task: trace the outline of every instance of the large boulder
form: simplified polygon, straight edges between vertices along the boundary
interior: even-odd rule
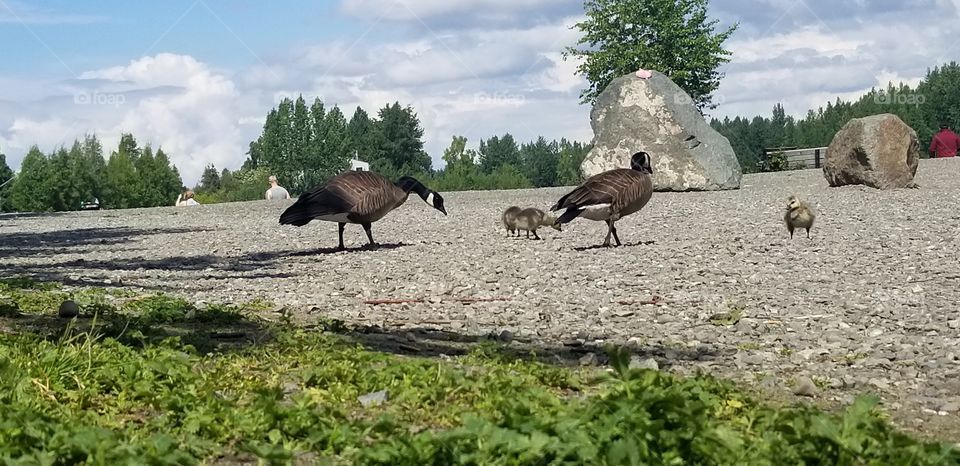
[[[918,167],[919,157],[919,144],[916,132],[894,114],[880,114],[849,121],[835,136],[828,148],[823,172],[830,186],[856,185],[860,184],[880,189],[894,189],[914,186],[913,180]]]
[[[594,133],[593,148],[580,166],[584,176],[591,176],[610,169],[629,167],[631,155],[640,150],[650,153],[652,159],[654,189],[658,191],[681,191],[739,189],[743,171],[729,141],[710,126],[693,104],[689,95],[662,73],[641,71],[620,77],[611,82],[599,96],[591,112],[591,122]]]

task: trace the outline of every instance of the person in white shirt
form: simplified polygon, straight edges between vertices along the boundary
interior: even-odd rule
[[[194,192],[191,190],[187,190],[179,195],[176,201],[175,206],[191,206],[202,205],[194,199]]]
[[[271,186],[265,193],[265,197],[267,201],[274,200],[283,200],[290,199],[290,196],[286,189],[278,185],[277,177],[272,175],[268,178],[268,180]]]

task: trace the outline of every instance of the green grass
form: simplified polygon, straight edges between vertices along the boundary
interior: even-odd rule
[[[25,317],[0,319],[0,325],[15,333],[0,335],[0,464],[225,464],[258,460],[263,464],[469,464],[473,465],[580,464],[745,464],[936,465],[960,463],[960,453],[938,444],[922,443],[892,430],[871,398],[861,398],[844,413],[830,414],[807,407],[772,408],[760,403],[731,385],[708,377],[675,378],[650,370],[628,370],[629,354],[611,348],[611,373],[581,372],[512,357],[495,344],[480,345],[468,355],[446,360],[405,357],[375,352],[332,333],[257,327],[251,314],[264,303],[248,307],[216,306],[200,309],[181,299],[160,295],[118,298],[105,291],[11,286],[0,282],[0,297],[17,304]],[[70,296],[100,314],[97,318],[37,326],[30,313],[54,314],[61,296]],[[264,337],[247,344],[220,345],[212,335],[221,329],[237,327]],[[381,406],[362,407],[357,396],[386,389],[389,397]]]

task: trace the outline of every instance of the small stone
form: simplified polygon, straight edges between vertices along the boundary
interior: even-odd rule
[[[58,313],[61,318],[71,318],[76,317],[79,313],[79,307],[75,301],[69,300],[65,300],[60,305]]]
[[[374,392],[359,396],[358,400],[364,408],[365,407],[377,406],[387,401],[387,390],[382,390],[380,391]]]
[[[938,410],[942,412],[953,413],[960,411],[960,402],[947,402],[942,405]]]
[[[629,367],[631,369],[644,369],[659,370],[659,364],[654,358],[650,358],[642,359],[636,356],[632,356],[630,360]]]
[[[595,353],[587,353],[579,359],[579,364],[582,366],[595,366],[597,363],[597,357]]]
[[[794,388],[793,392],[795,395],[802,396],[813,397],[816,393],[817,389],[815,384],[813,382],[809,377],[802,376],[797,378]]]
[[[508,330],[505,330],[501,331],[498,338],[503,342],[508,343],[509,343],[513,340],[514,336],[512,332]]]

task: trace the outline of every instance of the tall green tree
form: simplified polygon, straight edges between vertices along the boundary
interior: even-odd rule
[[[8,165],[6,161],[6,156],[0,151],[0,186],[0,212],[9,212],[13,210],[13,206],[10,200],[9,195],[15,181],[14,179],[15,175],[13,171]]]
[[[535,142],[522,145],[520,151],[524,172],[528,180],[536,187],[542,187],[555,186],[557,181],[557,169],[559,157],[557,145],[556,141],[548,142],[541,135]]]
[[[583,180],[582,174],[580,167],[583,161],[590,149],[579,142],[570,142],[563,138],[559,144],[559,151],[557,165],[557,185],[564,186],[570,186],[580,184]]]
[[[495,171],[500,167],[506,165],[510,165],[518,169],[521,165],[521,161],[519,147],[512,134],[506,133],[502,137],[494,136],[485,141],[481,139],[479,147],[480,167],[484,173],[491,173]]]
[[[159,176],[156,182],[162,195],[163,202],[157,205],[172,205],[181,191],[182,187],[182,180],[179,172],[177,168],[170,160],[166,153],[160,148],[158,148],[155,157],[155,163],[159,170]]]
[[[574,57],[583,60],[576,70],[589,81],[589,87],[580,94],[583,103],[592,103],[614,78],[642,69],[653,69],[664,73],[690,95],[698,109],[715,108],[711,95],[718,87],[723,74],[717,69],[730,60],[731,52],[723,48],[724,43],[736,29],[737,24],[719,33],[716,29],[718,21],[708,19],[708,0],[585,0],[586,19],[574,25],[583,34],[577,45],[583,48],[569,47],[564,50],[564,58]]]
[[[102,202],[105,188],[106,164],[101,143],[95,135],[87,134],[81,144],[83,161],[82,164],[82,176],[84,180],[84,184],[89,187],[88,198],[84,201],[91,201],[96,199]]]
[[[214,164],[208,164],[202,173],[199,184],[196,188],[196,192],[214,192],[221,188],[221,178],[220,173],[216,168]]]
[[[158,161],[150,145],[146,145],[142,150],[140,155],[135,164],[138,180],[137,205],[141,207],[152,207],[164,205],[168,205],[172,202],[164,191],[163,186],[163,181],[165,177],[166,167],[162,166],[162,162]]]
[[[117,151],[112,152],[106,166],[104,206],[113,209],[133,208],[139,206],[140,181],[134,163],[134,157],[139,158],[139,149],[134,145],[124,144],[122,139]]]
[[[47,156],[41,152],[37,146],[32,146],[22,161],[20,172],[10,192],[10,200],[15,210],[22,212],[43,211],[51,210],[48,169],[49,162]]]
[[[373,147],[373,137],[374,125],[366,111],[362,108],[358,106],[346,127],[346,132],[344,143],[347,154],[351,157],[356,157],[360,160],[368,161]]]
[[[431,160],[429,156],[423,149],[424,144],[422,139],[424,131],[421,126],[417,115],[410,106],[402,107],[396,102],[380,109],[376,123],[374,156],[372,162],[372,168],[385,175],[393,177],[404,175],[424,174],[429,172],[431,167]]]

